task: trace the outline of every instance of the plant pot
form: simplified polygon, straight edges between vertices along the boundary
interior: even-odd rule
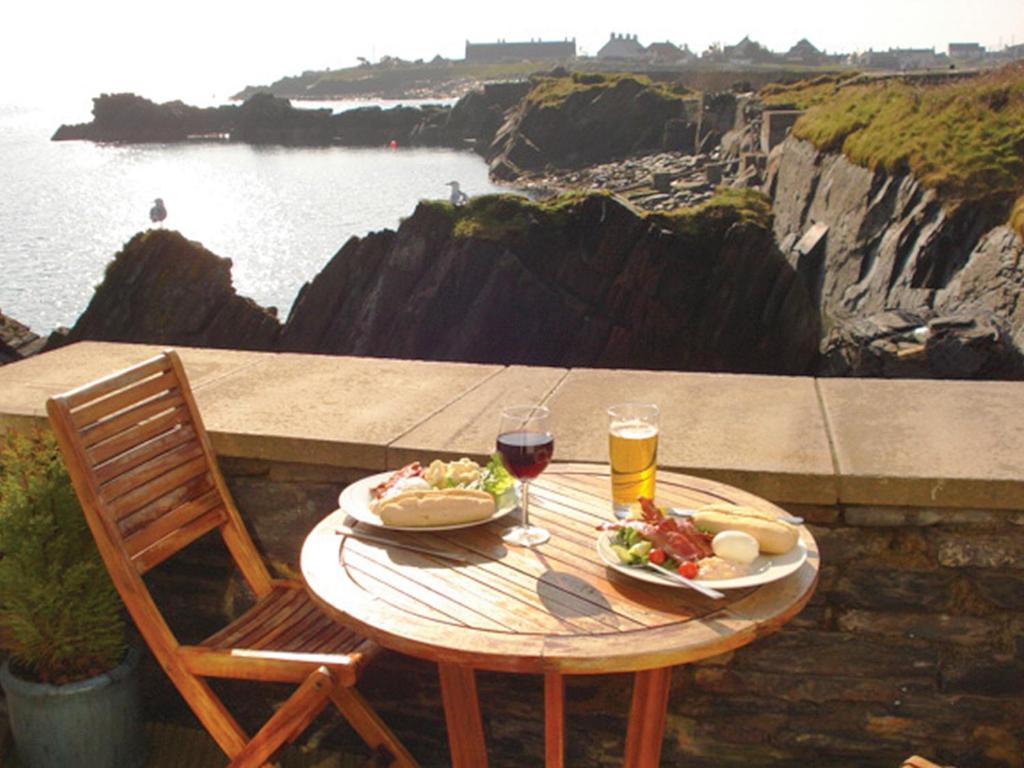
[[[130,649],[124,662],[113,670],[83,681],[61,685],[44,684],[25,680],[14,675],[7,660],[0,669],[0,679],[6,698],[16,755],[20,768],[66,768],[70,766],[88,766],[92,768],[141,768],[146,758],[138,671],[141,656],[136,649]]]

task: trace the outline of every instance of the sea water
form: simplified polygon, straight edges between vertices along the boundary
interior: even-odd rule
[[[110,260],[133,235],[151,226],[148,213],[155,198],[163,198],[169,214],[163,224],[231,261],[235,290],[264,306],[276,306],[284,319],[301,285],[315,276],[350,237],[397,226],[421,200],[448,198],[447,182],[456,180],[470,196],[508,190],[490,183],[485,162],[474,153],[440,149],[406,149],[300,148],[246,145],[221,142],[123,145],[49,141],[60,123],[89,121],[89,114],[69,113],[58,105],[33,107],[0,105],[0,310],[42,335],[61,325],[71,325],[85,309]],[[328,104],[336,111],[359,104]]]

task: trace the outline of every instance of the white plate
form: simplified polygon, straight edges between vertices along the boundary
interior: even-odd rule
[[[694,579],[696,583],[716,589],[742,588],[762,585],[782,578],[796,571],[806,561],[807,551],[802,542],[799,543],[788,552],[781,555],[759,555],[752,564],[752,572],[744,576],[725,579]],[[597,539],[597,551],[604,563],[617,571],[634,578],[656,584],[684,588],[685,585],[660,574],[656,571],[640,566],[629,566],[622,563],[610,546],[617,531],[602,531]]]
[[[516,509],[518,500],[514,488],[503,494],[498,500],[495,511],[491,516],[473,521],[441,526],[398,526],[385,524],[371,508],[371,489],[383,482],[395,472],[391,471],[376,474],[362,479],[346,487],[339,496],[339,508],[360,522],[390,530],[430,532],[452,530],[476,526],[488,523],[503,516]]]

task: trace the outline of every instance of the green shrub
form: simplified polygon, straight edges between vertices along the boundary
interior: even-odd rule
[[[10,431],[0,438],[0,638],[20,673],[33,675],[41,682],[61,684],[91,677],[118,666],[126,654],[126,632],[122,604],[99,555],[51,432],[37,430],[25,433]]]

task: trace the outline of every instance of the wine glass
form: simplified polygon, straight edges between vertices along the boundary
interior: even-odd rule
[[[550,411],[547,407],[535,405],[505,407],[502,411],[497,440],[497,449],[502,456],[505,468],[520,481],[521,493],[522,523],[505,532],[503,539],[506,543],[527,547],[539,545],[550,539],[550,532],[544,528],[529,525],[529,482],[540,474],[547,466],[553,456],[554,438],[550,428]]]

